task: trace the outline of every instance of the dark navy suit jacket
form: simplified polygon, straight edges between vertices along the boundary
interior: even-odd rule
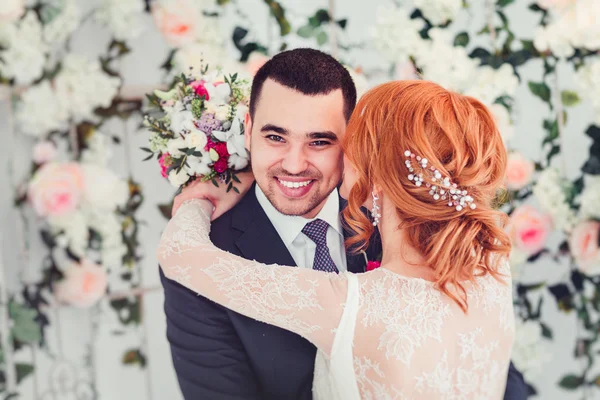
[[[247,318],[194,293],[176,282],[168,279],[160,272],[165,294],[165,311],[167,319],[167,337],[170,343],[173,362],[182,392],[186,400],[208,399],[213,400],[254,399],[311,399],[313,372],[316,348],[306,340],[291,332]],[[253,186],[236,207],[212,223],[211,239],[217,247],[237,255],[264,263],[295,266],[295,262],[258,202]],[[506,399],[515,400],[525,399],[525,385],[521,376],[511,365]],[[365,272],[366,263],[363,255],[347,254],[348,270],[355,273]],[[373,260],[380,251],[380,242],[375,238],[367,251],[369,260]]]

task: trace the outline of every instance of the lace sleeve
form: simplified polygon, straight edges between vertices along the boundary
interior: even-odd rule
[[[158,258],[164,274],[197,293],[248,317],[292,331],[304,337],[326,353],[330,355],[335,329],[340,321],[348,288],[347,279],[343,275],[331,274],[306,269],[267,265],[244,259],[219,249],[211,243],[209,236],[212,206],[207,200],[188,200],[180,207],[177,213],[169,222],[161,238],[158,250]]]

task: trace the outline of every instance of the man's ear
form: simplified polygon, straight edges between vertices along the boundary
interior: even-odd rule
[[[247,112],[245,116],[244,125],[244,132],[245,146],[249,153],[250,148],[252,129],[252,125],[253,125],[251,117],[249,113]]]

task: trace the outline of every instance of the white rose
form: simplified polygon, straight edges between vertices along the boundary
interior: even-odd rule
[[[221,105],[225,104],[229,102],[231,93],[231,89],[229,85],[225,83],[215,86],[209,83],[205,83],[205,87],[209,93],[210,101],[217,105]]]
[[[188,174],[183,170],[182,169],[179,173],[174,169],[169,172],[169,173],[168,177],[169,181],[173,186],[178,187],[179,187],[187,182],[189,178]]]
[[[197,130],[195,130],[186,135],[185,140],[186,147],[190,148],[194,148],[202,151],[205,147],[207,143],[207,138],[204,132]]]
[[[167,142],[167,149],[169,154],[174,157],[178,157],[184,154],[180,149],[183,149],[187,147],[186,142],[183,138],[179,138],[171,139]]]
[[[526,321],[524,322],[517,320],[515,328],[515,337],[512,355],[512,359],[517,369],[524,374],[526,380],[531,381],[542,369],[550,359],[550,352],[548,351],[546,343],[544,343],[541,332],[541,327],[538,321]]]
[[[226,105],[222,105],[217,107],[215,114],[216,119],[223,121],[227,120],[230,112],[230,106]]]
[[[84,173],[84,198],[91,207],[107,211],[113,211],[119,206],[123,206],[127,202],[129,195],[129,187],[127,181],[119,177],[110,169],[94,164],[82,164],[82,168]]]
[[[64,248],[68,247],[73,253],[79,256],[83,256],[85,254],[89,238],[89,231],[84,214],[80,211],[76,211],[67,215],[59,216],[52,216],[48,218],[48,222],[51,228],[54,233],[63,232],[60,236],[59,246]]]
[[[205,107],[205,113],[210,114],[216,114],[217,108],[217,106],[213,103],[210,101],[205,101],[204,105]]]

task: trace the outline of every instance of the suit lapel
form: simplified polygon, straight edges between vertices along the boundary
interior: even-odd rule
[[[236,241],[237,246],[244,258],[258,261],[269,264],[276,264],[288,266],[296,266],[295,262],[279,235],[259,203],[255,193],[255,187],[253,186],[236,209],[232,219],[232,227],[242,232]]]

